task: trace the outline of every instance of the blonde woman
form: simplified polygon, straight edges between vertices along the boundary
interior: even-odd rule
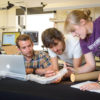
[[[92,21],[90,16],[91,12],[88,10],[83,11],[79,10],[75,10],[71,12],[70,12],[67,17],[65,23],[65,30],[68,32],[72,32],[73,36],[76,36],[80,38],[80,45],[82,49],[82,51],[84,55],[86,63],[85,65],[76,69],[72,68],[67,68],[70,70],[76,73],[82,73],[89,72],[95,70],[95,62],[94,55],[99,56],[100,58],[100,17],[95,20],[94,22]],[[88,87],[92,86],[90,84],[89,85],[80,88],[83,90],[88,90],[87,86]],[[96,86],[98,86],[98,83],[96,83]]]

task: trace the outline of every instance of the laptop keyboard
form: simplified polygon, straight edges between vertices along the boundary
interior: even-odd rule
[[[5,78],[6,77],[13,78],[21,80],[26,80],[26,75],[24,75],[16,73],[10,72],[0,71],[0,77]]]

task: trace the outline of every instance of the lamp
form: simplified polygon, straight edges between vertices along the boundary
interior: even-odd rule
[[[15,5],[13,4],[8,1],[8,4],[7,9],[9,9],[13,7]]]

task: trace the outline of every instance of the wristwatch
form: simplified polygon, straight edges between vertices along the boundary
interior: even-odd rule
[[[37,74],[35,72],[37,68],[33,68],[33,74]]]

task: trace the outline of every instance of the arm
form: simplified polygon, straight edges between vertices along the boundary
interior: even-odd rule
[[[55,72],[58,71],[58,60],[55,56],[54,58],[51,58],[51,65],[45,68],[38,68],[36,71],[36,73],[42,75],[42,74],[46,74],[46,76],[52,76],[56,74]]]
[[[33,68],[26,68],[26,74],[34,73],[33,72]]]
[[[74,68],[76,68],[80,67],[80,66],[82,63],[82,56],[79,58],[74,58],[73,60],[73,64]]]
[[[85,57],[86,64],[80,67],[75,69],[76,68],[72,68],[68,67],[68,69],[75,73],[81,73],[90,72],[94,70],[95,68],[95,62],[94,57],[92,53],[93,52],[90,52],[84,55]]]
[[[54,74],[54,72],[51,64],[50,66],[47,66],[49,67],[42,69],[44,68],[37,68],[35,71],[36,74],[42,75],[46,73],[48,71],[53,74]],[[29,74],[33,73],[34,69],[35,68],[26,68],[26,73]]]
[[[83,56],[82,51],[82,49],[81,49],[79,41],[75,41],[76,43],[75,48],[74,48],[72,53],[73,55],[73,64],[74,68],[77,68],[81,66],[83,58],[82,60]]]
[[[48,52],[50,57],[51,63],[53,67],[54,70],[58,70],[58,59],[56,53],[55,54],[52,50],[48,49]]]
[[[41,75],[47,74],[46,73],[48,70],[50,74],[53,74],[49,76],[51,76],[55,75],[54,71],[53,70],[52,65],[51,65],[49,66],[48,67],[43,69],[44,68],[37,68],[36,70],[33,68],[26,68],[26,73],[29,74],[33,73],[34,69],[35,71],[35,73]]]
[[[82,56],[80,58],[73,58],[73,67],[72,66],[70,66],[70,64],[66,63],[66,66],[69,66],[69,67],[67,67],[69,70],[68,73],[64,76],[66,78],[66,77],[69,77],[73,71],[72,70],[76,69],[76,68],[79,68],[82,62]],[[73,67],[74,67],[74,68]]]
[[[90,72],[94,70],[95,70],[95,60],[93,55],[92,52],[90,52],[84,55],[85,57],[86,64],[83,66],[82,66],[78,69],[78,73]]]
[[[58,58],[56,57],[52,57],[51,59],[51,63],[53,67],[53,68],[56,72],[57,69],[58,72]]]
[[[99,73],[98,81],[100,81],[100,75]]]
[[[52,65],[51,65],[46,68],[40,68],[36,69],[35,73],[41,75],[45,75],[48,71],[51,75],[50,76],[56,75],[55,74],[53,70]]]

